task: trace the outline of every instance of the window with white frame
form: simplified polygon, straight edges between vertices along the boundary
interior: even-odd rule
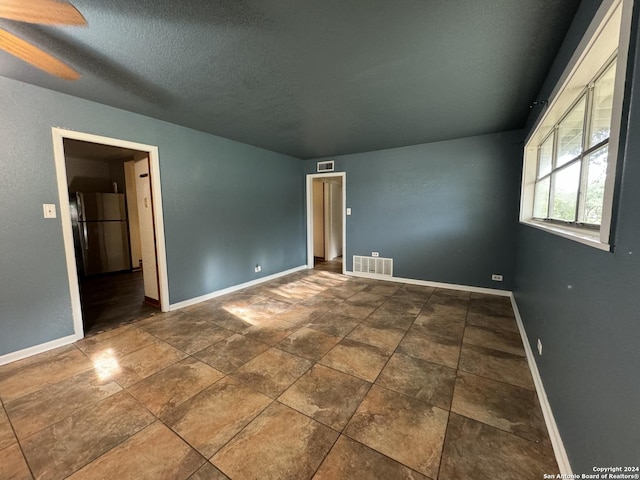
[[[521,211],[522,222],[604,249],[609,249],[610,224],[615,172],[615,164],[618,148],[628,41],[631,0],[605,0],[551,98],[545,111],[528,140],[525,149]]]

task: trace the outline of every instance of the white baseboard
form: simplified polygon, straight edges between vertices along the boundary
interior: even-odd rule
[[[520,332],[529,366],[541,407],[556,459],[561,474],[568,477],[572,475],[572,469],[549,402],[544,387],[524,326],[515,298],[511,294],[511,301],[517,324]]]
[[[281,272],[267,276],[241,284],[232,286],[221,290],[216,291],[197,297],[169,305],[169,311],[172,311],[196,304],[230,293],[265,282],[309,268],[306,264],[301,266],[297,267]]]
[[[4,365],[16,361],[41,353],[73,343],[83,337],[78,337],[74,334],[37,345],[7,354],[0,356],[0,365]]]
[[[378,280],[388,281],[415,285],[426,286],[437,288],[444,288],[453,290],[466,291],[474,293],[478,293],[502,296],[511,297],[511,291],[479,287],[428,281],[413,279],[364,273],[358,272],[346,271],[345,274],[350,276],[368,278]]]

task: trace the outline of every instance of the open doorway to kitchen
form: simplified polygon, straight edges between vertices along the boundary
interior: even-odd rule
[[[346,197],[345,186],[345,180],[346,176],[344,172],[316,174],[307,175],[307,245],[308,257],[307,264],[309,268],[332,271],[338,273],[344,273],[344,266],[343,257],[345,246],[345,201]]]
[[[98,333],[152,314],[168,307],[168,300],[157,147],[58,129],[53,129],[53,135],[61,214],[76,337]]]

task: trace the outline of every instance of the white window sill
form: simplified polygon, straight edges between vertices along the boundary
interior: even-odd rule
[[[526,220],[521,220],[521,223],[577,242],[605,251],[610,252],[612,247],[608,244],[602,242],[599,237],[599,232],[588,230],[552,224],[547,223],[531,219]]]

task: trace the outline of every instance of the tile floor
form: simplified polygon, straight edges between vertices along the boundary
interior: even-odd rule
[[[348,277],[328,271],[313,270],[301,272],[174,312],[156,315],[55,350],[0,367],[0,479],[225,479],[507,479],[541,479],[544,473],[558,472],[509,301],[500,297]]]

